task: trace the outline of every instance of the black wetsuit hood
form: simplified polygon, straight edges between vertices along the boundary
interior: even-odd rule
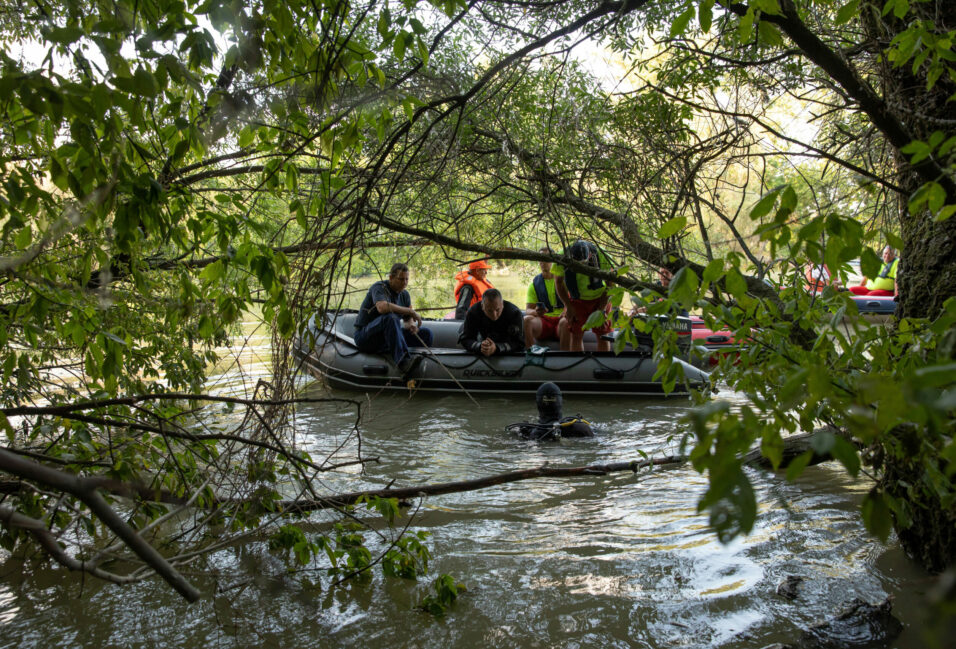
[[[563,400],[561,392],[556,384],[548,382],[541,385],[538,389],[536,395],[536,402],[539,414],[539,423],[551,423],[559,421],[562,417],[563,405]]]

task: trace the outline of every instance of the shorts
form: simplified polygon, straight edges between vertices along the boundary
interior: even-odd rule
[[[546,315],[540,316],[541,324],[541,333],[536,337],[540,340],[556,340],[559,338],[558,333],[558,326],[561,316],[551,316]]]
[[[565,314],[568,320],[571,333],[581,333],[583,330],[583,325],[594,311],[598,310],[601,299],[584,300],[571,298],[570,302],[575,307],[576,317],[572,319],[566,309]],[[610,333],[613,328],[612,323],[608,317],[601,326],[593,328],[592,331],[598,336]],[[605,313],[609,314],[612,308],[609,301],[605,307]]]

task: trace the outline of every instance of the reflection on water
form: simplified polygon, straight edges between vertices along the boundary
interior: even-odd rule
[[[796,485],[758,472],[751,473],[762,509],[753,534],[726,545],[719,544],[696,507],[707,481],[687,465],[629,474],[526,481],[426,499],[411,529],[431,532],[432,574],[451,573],[469,587],[447,620],[436,620],[414,610],[428,584],[379,577],[330,591],[310,589],[254,544],[218,553],[213,560],[223,573],[219,583],[203,582],[206,598],[187,606],[156,580],[123,589],[49,570],[23,575],[13,560],[0,565],[5,586],[0,592],[0,647],[100,646],[363,647],[758,647],[795,638],[799,629],[828,616],[854,596],[874,602],[902,590],[929,586],[893,545],[888,549],[866,536],[855,509],[864,489],[832,466],[811,467]],[[508,435],[505,424],[534,417],[534,399],[482,398],[480,408],[466,398],[383,395],[372,400],[362,419],[363,453],[380,459],[360,475],[353,466],[322,478],[328,491],[465,480],[544,464],[572,466],[640,459],[638,451],[661,454],[677,450],[684,430],[680,421],[689,401],[566,399],[566,414],[581,413],[600,429],[599,437],[538,444]],[[301,408],[296,421],[310,452],[355,453],[354,411],[339,404],[315,404]],[[790,575],[803,577],[796,602],[775,595],[776,585]],[[898,616],[918,619],[913,597],[897,599]],[[222,390],[240,389],[227,369],[217,379]],[[897,646],[918,646],[918,633],[910,628]],[[304,394],[321,397],[321,387],[313,383]],[[251,575],[255,582],[232,588]]]

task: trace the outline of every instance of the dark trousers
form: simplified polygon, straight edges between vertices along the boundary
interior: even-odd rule
[[[397,366],[408,354],[408,347],[420,347],[419,338],[427,346],[431,346],[433,339],[432,332],[426,328],[419,329],[417,337],[402,327],[402,320],[397,314],[389,313],[380,316],[363,328],[356,330],[354,340],[359,350],[368,353],[391,353],[393,360]]]

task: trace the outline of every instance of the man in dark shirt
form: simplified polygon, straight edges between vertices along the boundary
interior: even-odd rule
[[[504,300],[497,289],[489,289],[484,292],[481,301],[470,307],[465,317],[459,342],[466,350],[487,356],[524,350],[523,325],[523,313],[517,306]]]
[[[433,339],[432,332],[426,328],[421,328],[422,318],[411,306],[410,296],[406,288],[409,281],[409,270],[406,264],[398,262],[391,267],[388,280],[382,280],[372,285],[363,301],[355,321],[354,341],[359,350],[368,353],[391,353],[394,361],[402,371],[408,371],[414,362],[407,348],[431,344]]]

